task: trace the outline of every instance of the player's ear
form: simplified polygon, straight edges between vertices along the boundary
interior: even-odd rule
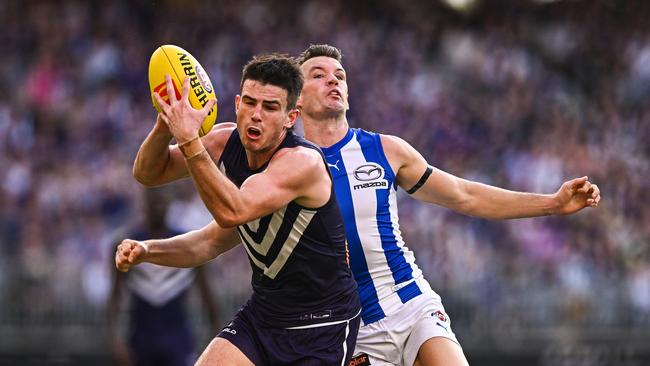
[[[241,101],[241,97],[238,93],[235,98],[235,106],[236,112],[239,108],[239,105]]]
[[[299,114],[300,116],[300,111],[297,107],[295,108],[290,110],[288,114],[288,117],[284,125],[284,127],[288,129],[294,126],[297,121]]]

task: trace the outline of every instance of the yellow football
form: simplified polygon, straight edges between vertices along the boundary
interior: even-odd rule
[[[166,86],[165,75],[170,74],[177,98],[180,99],[181,95],[181,90],[185,76],[189,76],[190,82],[189,102],[196,109],[200,109],[211,99],[216,99],[214,89],[207,74],[199,63],[189,52],[175,45],[163,45],[155,50],[152,55],[150,60],[148,72],[150,89],[153,105],[158,112],[162,111],[153,96],[156,91],[167,103],[169,100],[169,93]],[[215,104],[202,124],[198,134],[201,136],[207,134],[212,128],[216,121],[217,113],[217,105]]]

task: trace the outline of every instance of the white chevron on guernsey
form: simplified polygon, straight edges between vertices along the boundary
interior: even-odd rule
[[[258,252],[258,244],[246,233],[245,229],[238,228],[238,231],[251,261],[269,278],[274,279],[283,267],[301,239],[305,230],[315,215],[316,211],[301,209],[296,219],[286,240],[282,243],[282,247],[276,258],[268,267],[251,253],[251,248]],[[262,255],[266,255],[276,237],[278,231],[283,222],[284,214],[286,207],[274,213],[274,216],[271,221],[262,241],[262,246],[267,245]],[[275,220],[277,214],[283,218],[279,220]]]
[[[259,254],[265,256],[268,252],[283,221],[287,206],[273,213],[272,217],[267,230],[261,243],[257,243],[248,233],[245,229],[238,228],[240,235],[245,242],[249,243],[254,250]],[[259,224],[260,218],[250,222],[241,226],[247,226],[252,231],[257,232],[259,229]]]
[[[126,282],[128,287],[134,292],[151,304],[157,306],[163,305],[183,291],[190,287],[194,279],[195,271],[190,268],[176,268],[161,266],[149,263],[143,263],[132,268]]]

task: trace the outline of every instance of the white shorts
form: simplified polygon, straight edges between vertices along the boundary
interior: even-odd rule
[[[417,356],[420,346],[426,341],[434,337],[445,337],[458,344],[457,339],[450,326],[450,320],[443,307],[440,296],[433,291],[427,291],[404,304],[398,311],[380,320],[370,324],[361,326],[358,335],[354,355],[361,360],[366,354],[370,365],[397,365],[412,366]]]

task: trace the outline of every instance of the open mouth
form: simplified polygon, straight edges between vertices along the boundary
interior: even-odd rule
[[[252,127],[252,126],[246,129],[247,136],[252,139],[258,139],[261,135],[261,130],[256,127]]]
[[[341,93],[338,90],[334,89],[328,93],[328,96],[331,96],[340,99],[342,99]]]

